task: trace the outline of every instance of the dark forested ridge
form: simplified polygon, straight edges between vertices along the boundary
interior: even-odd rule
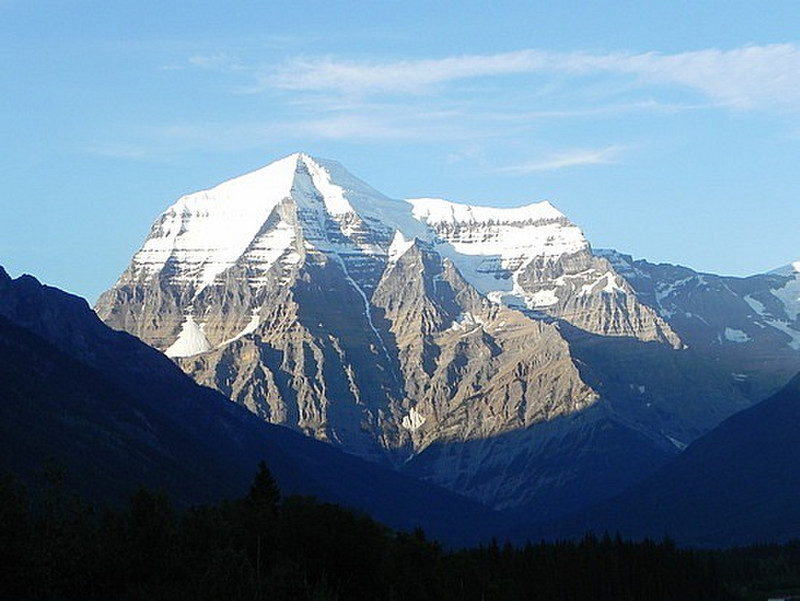
[[[612,499],[553,525],[523,531],[523,536],[579,536],[586,528],[618,530],[628,537],[658,536],[666,530],[681,544],[717,548],[772,542],[784,542],[800,538],[800,448],[797,431],[800,420],[800,373],[784,387],[768,399],[729,418],[649,478]]]
[[[125,508],[97,509],[66,493],[63,470],[49,463],[42,477],[36,503],[31,503],[25,490],[9,476],[0,480],[0,599],[190,599],[363,600],[381,599],[482,600],[486,599],[665,600],[765,599],[776,591],[789,594],[800,592],[800,542],[717,552],[680,549],[669,539],[628,542],[618,537],[586,535],[580,541],[501,546],[494,542],[477,548],[448,551],[418,529],[411,533],[393,531],[364,514],[302,496],[283,497],[263,462],[247,495],[238,501],[176,509],[166,495],[142,489],[133,495]]]
[[[580,542],[542,543],[516,547],[493,544],[451,552],[426,537],[421,528],[412,533],[394,532],[365,515],[308,497],[282,497],[268,469],[262,463],[247,496],[237,501],[176,510],[168,496],[143,489],[134,494],[125,508],[96,509],[65,493],[63,470],[48,464],[34,504],[25,490],[8,476],[0,481],[0,599],[336,599],[481,600],[485,599],[640,600],[700,600],[760,598],[761,591],[777,590],[792,591],[797,586],[800,544],[718,552],[678,549],[671,540],[627,542],[618,537],[586,535]]]

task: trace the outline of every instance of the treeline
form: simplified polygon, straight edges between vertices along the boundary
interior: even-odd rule
[[[743,548],[736,548],[712,552],[719,567],[720,575],[726,586],[737,598],[751,600],[764,600],[770,598],[787,598],[800,599],[800,540],[795,540],[782,545],[774,544],[755,545]]]
[[[79,499],[64,495],[63,474],[51,468],[35,503],[12,478],[0,479],[0,597],[7,599],[157,599],[392,600],[516,600],[709,600],[730,598],[722,581],[716,555],[679,549],[670,541],[625,542],[618,537],[587,535],[580,543],[530,544],[522,548],[490,544],[474,549],[448,552],[421,532],[395,533],[363,514],[305,497],[283,498],[263,462],[247,496],[239,501],[177,510],[166,496],[143,489],[133,495],[127,507],[97,511]]]

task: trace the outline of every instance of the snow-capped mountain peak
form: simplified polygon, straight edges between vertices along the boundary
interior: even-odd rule
[[[726,411],[730,390],[723,390],[713,411],[684,410],[675,395],[673,366],[690,360],[668,354],[684,346],[663,316],[659,317],[614,261],[594,255],[580,228],[547,201],[506,209],[465,205],[437,198],[391,199],[346,171],[339,163],[298,153],[248,174],[178,200],[161,215],[128,270],[97,303],[97,314],[113,327],[126,330],[167,353],[199,382],[216,388],[266,420],[290,426],[363,456],[400,463],[440,442],[464,444],[454,455],[434,454],[417,465],[432,465],[431,480],[465,492],[486,466],[524,465],[519,477],[507,478],[503,469],[469,493],[502,505],[524,504],[539,489],[530,469],[551,444],[539,432],[561,438],[562,430],[591,423],[556,419],[594,408],[589,419],[606,420],[602,399],[613,398],[626,424],[639,424],[658,449],[675,447],[664,435],[686,443]],[[737,320],[720,329],[731,347],[752,347],[756,335]],[[494,443],[474,455],[474,442],[496,436],[510,453],[494,464]],[[663,421],[661,407],[674,407],[678,420]],[[729,370],[739,378],[745,370],[737,364]],[[773,276],[776,287],[790,278]],[[734,387],[726,370],[723,381]],[[695,397],[709,398],[700,388]]]
[[[175,279],[192,282],[198,290],[208,285],[221,273],[233,265],[260,231],[262,225],[279,202],[290,195],[298,162],[302,155],[294,154],[248,174],[229,180],[212,188],[181,197],[162,214],[152,227],[149,237],[134,257],[132,267],[136,277],[151,277],[167,268],[176,269]]]
[[[281,260],[296,265],[301,247],[322,252],[335,252],[350,255],[361,253],[388,258],[396,231],[406,240],[418,239],[447,245],[452,257],[479,290],[487,294],[498,288],[511,291],[509,275],[538,256],[555,257],[589,249],[581,231],[547,201],[516,208],[497,208],[460,204],[440,199],[390,199],[350,173],[337,162],[296,153],[254,171],[205,190],[181,197],[160,216],[132,263],[133,279],[160,277],[191,284],[195,297],[246,254],[251,267],[263,273]],[[279,215],[279,205],[287,199],[298,207],[298,223]],[[302,243],[298,242],[298,226],[303,235]]]
[[[597,263],[581,230],[547,201],[514,208],[499,208],[461,204],[437,198],[391,199],[353,175],[337,162],[297,152],[247,174],[178,199],[155,222],[148,237],[115,288],[138,282],[160,289],[167,287],[181,291],[169,313],[176,322],[152,341],[175,356],[204,352],[237,337],[262,307],[264,292],[289,283],[307,262],[337,264],[368,310],[369,299],[384,272],[419,239],[452,262],[468,283],[493,302],[560,317],[562,313],[571,315],[576,311],[565,302],[578,289],[585,309],[609,294],[616,276],[605,262]],[[216,330],[208,326],[207,299],[235,284],[241,314]],[[660,339],[658,332],[667,328],[638,325],[618,326],[625,321],[609,315],[615,325],[608,325],[606,316],[580,325],[591,330]],[[614,285],[615,304],[635,303],[634,295],[624,284]],[[144,323],[130,327],[142,337]],[[631,314],[632,304],[622,314]],[[645,321],[652,319],[644,309]]]

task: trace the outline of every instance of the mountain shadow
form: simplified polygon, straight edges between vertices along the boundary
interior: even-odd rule
[[[282,427],[270,425],[214,391],[198,386],[165,356],[128,334],[114,331],[103,325],[82,299],[40,284],[30,275],[13,280],[0,268],[0,442],[0,468],[35,486],[37,473],[47,456],[65,465],[70,485],[85,498],[98,502],[121,502],[141,485],[163,490],[183,506],[240,496],[245,493],[259,461],[265,459],[284,493],[308,494],[367,512],[395,528],[410,529],[418,526],[452,544],[474,542],[490,536],[503,522],[499,515],[479,504],[357,458]]]
[[[788,541],[800,537],[800,446],[797,435],[800,424],[800,373],[775,395],[753,407],[730,417],[649,478],[611,500],[542,529],[530,527],[524,536],[578,536],[587,529],[618,531],[627,537],[660,536],[667,532],[681,544],[704,546],[726,546]]]

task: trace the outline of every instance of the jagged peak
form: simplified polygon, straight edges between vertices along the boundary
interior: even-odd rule
[[[303,234],[302,244],[324,253],[341,251],[344,245],[370,255],[387,255],[390,262],[395,261],[419,240],[435,245],[443,255],[450,257],[471,283],[484,293],[514,288],[508,276],[539,256],[550,258],[587,251],[590,247],[582,232],[548,201],[512,208],[472,206],[435,198],[391,199],[350,173],[338,162],[297,151],[261,168],[202,191],[182,197],[162,214],[133,262],[130,278],[153,277],[167,269],[168,278],[191,285],[195,298],[222,273],[236,264],[247,253],[249,269],[256,265],[261,274],[278,262],[293,263],[285,259],[297,245],[298,225]],[[298,206],[298,222],[273,220],[268,231],[263,229],[279,205],[288,202]],[[468,227],[440,233],[438,225],[471,225],[488,230],[479,236]],[[338,221],[341,231],[329,238],[329,228]],[[498,268],[506,275],[498,280]]]
[[[346,170],[337,162],[315,157],[303,152],[296,152],[244,174],[226,180],[212,187],[182,196],[171,208],[190,208],[197,203],[205,205],[210,202],[218,203],[233,204],[239,209],[249,205],[264,206],[272,206],[284,198],[289,197],[299,175],[313,174],[318,175],[326,174],[329,182],[331,170],[346,174]],[[352,175],[348,179],[357,180]],[[359,181],[363,187],[367,185]]]

